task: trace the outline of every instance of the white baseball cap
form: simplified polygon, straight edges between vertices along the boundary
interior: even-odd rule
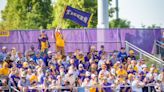
[[[142,68],[147,68],[147,65],[143,64],[145,65],[142,65]]]
[[[3,46],[2,49],[7,49],[7,47]]]
[[[46,52],[49,54],[50,54],[53,52],[51,51]]]
[[[95,74],[91,74],[91,78],[95,78],[97,76]]]
[[[85,76],[90,76],[92,74],[88,71],[86,71]]]

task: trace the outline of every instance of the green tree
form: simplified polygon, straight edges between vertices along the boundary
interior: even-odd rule
[[[109,26],[111,28],[130,28],[130,21],[129,21],[122,19],[117,19],[119,20],[114,19],[110,21]]]
[[[56,2],[53,9],[54,9],[53,16],[54,14],[54,18],[52,23],[53,24],[48,27],[57,27],[58,25],[62,27],[63,28],[83,28],[83,27],[77,24],[72,22],[72,21],[64,19],[62,19],[64,11],[64,7],[66,7],[68,5],[72,7],[76,8],[83,11],[88,12],[93,14],[92,19],[90,23],[89,29],[90,28],[95,28],[97,25],[97,9],[98,5],[97,4],[97,0],[56,0]],[[110,14],[111,16],[113,12],[110,12]],[[109,4],[111,1],[112,0],[109,0]]]
[[[5,8],[2,12],[2,22],[6,28],[7,27],[9,29],[37,29],[42,28],[46,29],[48,24],[50,24],[52,21],[52,16],[53,7],[51,5],[51,0],[7,0],[7,4]]]
[[[155,24],[153,24],[147,27],[149,29],[153,29],[160,28],[160,26]]]

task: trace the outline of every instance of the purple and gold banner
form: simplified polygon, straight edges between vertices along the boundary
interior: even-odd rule
[[[91,14],[77,9],[73,8],[69,6],[67,6],[65,11],[64,14],[63,18],[68,19],[69,19],[74,22],[82,26],[87,27],[89,24],[91,18]]]

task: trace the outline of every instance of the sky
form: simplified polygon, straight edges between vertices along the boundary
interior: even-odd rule
[[[140,28],[142,24],[148,26],[154,24],[161,26],[163,29],[164,27],[164,11],[163,13],[164,7],[164,0],[119,0],[119,17],[130,21],[132,26],[133,27]],[[0,11],[4,9],[7,2],[7,0],[0,0]],[[115,6],[115,0],[112,0],[112,6]],[[115,19],[115,16],[114,17]]]

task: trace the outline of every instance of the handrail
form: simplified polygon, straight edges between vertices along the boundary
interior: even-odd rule
[[[127,48],[127,45],[136,51],[141,53],[151,59],[159,63],[160,64],[164,64],[164,61],[152,55],[145,51],[134,45],[127,41],[125,41],[126,45]]]
[[[164,47],[163,47],[161,42],[157,40],[155,43],[155,45],[159,46],[159,47],[164,49]]]
[[[93,86],[54,86],[45,88],[41,87],[29,87],[29,89],[64,89],[77,88],[106,88],[111,87],[112,88],[113,87],[114,88],[120,85],[115,85],[105,86],[99,85],[95,85]],[[157,84],[155,83],[150,83],[143,86],[146,87],[154,86]],[[119,87],[132,87],[132,85],[122,85]]]

